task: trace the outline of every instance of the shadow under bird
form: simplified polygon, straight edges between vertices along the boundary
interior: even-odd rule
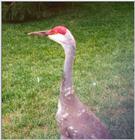
[[[46,31],[40,31],[28,33],[28,35],[45,36],[46,36],[50,39],[58,43],[63,47],[65,54],[64,71],[61,84],[60,90],[60,94],[58,104],[58,110],[56,114],[56,118],[58,125],[61,138],[62,139],[111,139],[111,136],[106,127],[95,114],[86,107],[79,99],[75,93],[74,88],[72,82],[72,69],[74,61],[76,48],[76,43],[74,38],[70,31],[64,26],[58,26]]]

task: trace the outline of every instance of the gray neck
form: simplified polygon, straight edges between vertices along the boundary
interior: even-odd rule
[[[66,89],[67,88],[72,87],[72,68],[74,60],[75,54],[75,46],[64,46],[65,56],[64,71],[62,85],[62,90]]]

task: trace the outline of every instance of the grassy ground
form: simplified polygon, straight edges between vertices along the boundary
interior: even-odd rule
[[[59,92],[59,88],[63,67],[64,55],[62,47],[55,43],[45,38],[33,37],[27,36],[27,32],[48,29],[56,25],[66,25],[71,30],[75,37],[77,42],[76,60],[74,66],[74,84],[76,88],[76,91],[81,100],[91,108],[101,119],[108,127],[114,139],[115,138],[133,138],[133,106],[134,102],[133,87],[133,3],[116,3],[118,4],[111,3],[107,4],[103,3],[101,4],[88,4],[77,8],[67,13],[62,13],[58,16],[40,21],[20,24],[3,24],[2,29],[2,42],[3,46],[2,51],[2,133],[3,138],[15,138],[19,139],[24,138],[46,139],[59,138],[55,117],[57,106]]]

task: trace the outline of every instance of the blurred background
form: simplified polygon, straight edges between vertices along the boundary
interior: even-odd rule
[[[61,13],[73,12],[72,10],[82,4],[80,3],[68,2],[22,2],[3,2],[2,9],[2,18],[3,22],[12,22],[10,23],[24,22],[37,20],[46,19],[52,16],[55,16],[60,14]]]
[[[91,109],[107,126],[113,138],[120,139],[133,139],[134,135],[134,68],[134,19],[134,2],[59,2],[2,2],[2,135],[3,139],[59,139],[59,134],[55,118],[57,107],[61,77],[63,71],[64,53],[59,44],[53,42],[46,38],[32,37],[27,35],[28,32],[49,29],[58,25],[63,25],[67,26],[74,36],[77,42],[76,57],[74,65],[73,77],[74,81],[75,89],[81,101],[91,108]]]

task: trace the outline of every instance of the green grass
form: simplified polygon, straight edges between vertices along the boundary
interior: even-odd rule
[[[57,110],[57,106],[61,76],[63,71],[64,53],[62,47],[46,38],[33,37],[27,36],[28,32],[47,29],[57,25],[66,25],[71,31],[76,38],[77,44],[76,57],[74,67],[74,83],[77,94],[83,102],[91,108],[101,119],[107,125],[109,130],[114,138],[133,138],[134,127],[133,114],[134,99],[133,88],[133,9],[133,3],[110,3],[92,4],[82,4],[82,6],[75,9],[72,9],[67,12],[61,13],[57,16],[40,21],[18,24],[3,24],[2,29],[2,46],[3,44],[2,53],[2,137],[6,139],[18,139],[25,138],[33,139],[31,138],[40,139],[52,139],[59,138],[59,134],[57,129],[57,125],[55,119],[55,114]]]

